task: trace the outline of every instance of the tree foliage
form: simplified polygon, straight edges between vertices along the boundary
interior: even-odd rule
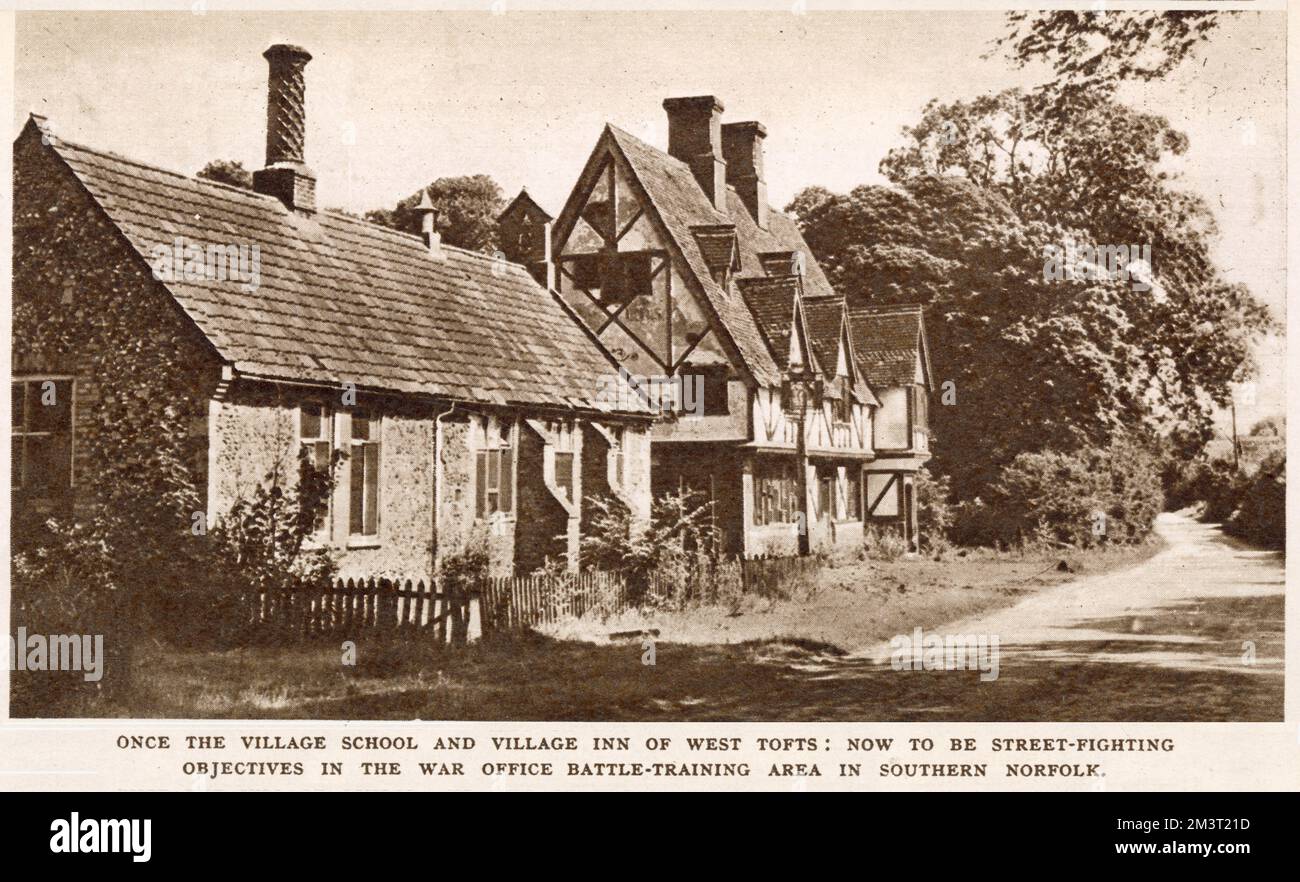
[[[937,381],[953,380],[957,404],[933,408],[937,471],[951,475],[957,498],[976,497],[1020,452],[1104,446],[1122,434],[1172,433],[1186,455],[1210,439],[1213,408],[1228,403],[1232,383],[1250,375],[1252,341],[1272,326],[1270,316],[1245,287],[1225,280],[1211,257],[1216,222],[1205,201],[1181,188],[1167,161],[1187,151],[1188,139],[1161,116],[1132,110],[1113,99],[1115,83],[1164,75],[1213,27],[1195,16],[1167,22],[1147,14],[1124,20],[1051,12],[1038,19],[1012,13],[1011,45],[1021,62],[1042,56],[1057,66],[1058,80],[1037,91],[1009,90],[965,101],[931,102],[880,165],[892,186],[861,186],[844,195],[813,187],[798,194],[789,207],[834,285],[852,300],[925,304]],[[1123,273],[1080,273],[1063,279],[1049,271],[1049,258],[1071,245],[1125,247],[1151,260],[1126,263]],[[1165,60],[1120,62],[1142,45],[1163,53]],[[1063,98],[1061,89],[1076,81],[1094,85]],[[1074,44],[1052,47],[1046,41],[1073,34]]]
[[[1193,54],[1198,44],[1206,39],[1221,21],[1216,13],[1207,11],[1115,12],[1066,10],[1049,12],[1012,11],[1008,13],[1008,33],[994,43],[1020,68],[1038,60],[1051,66],[1054,75],[1041,91],[1052,92],[1067,102],[1086,94],[1111,93],[1124,81],[1150,81],[1164,78]]]
[[[497,217],[505,206],[501,188],[489,175],[478,174],[469,176],[445,177],[433,181],[426,189],[433,204],[439,211],[436,228],[444,243],[469,250],[491,253],[498,247]],[[421,220],[414,208],[420,201],[421,193],[417,192],[400,201],[393,209],[378,209],[367,212],[365,218],[372,222],[414,234],[421,233]]]
[[[234,160],[214,160],[209,162],[197,173],[197,177],[248,190],[253,189],[253,179],[252,172],[246,169],[240,161]]]

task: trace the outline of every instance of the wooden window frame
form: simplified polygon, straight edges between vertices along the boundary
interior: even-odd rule
[[[515,474],[516,424],[512,421],[507,423],[498,423],[496,437],[489,437],[489,423],[483,423],[484,440],[475,454],[475,520],[486,521],[497,515],[513,518],[515,503]],[[501,428],[505,428],[505,434],[500,433]]]
[[[14,423],[11,404],[11,458],[13,443],[21,441],[21,469],[18,481],[12,481],[13,469],[17,463],[11,462],[11,492],[35,502],[58,502],[60,497],[56,495],[33,495],[28,486],[27,469],[30,458],[27,450],[29,438],[55,438],[59,433],[57,429],[45,430],[34,430],[30,428],[32,411],[28,397],[28,387],[33,386],[37,388],[36,396],[39,400],[41,388],[46,382],[55,383],[56,397],[59,384],[67,384],[67,458],[68,482],[66,487],[57,488],[59,493],[70,494],[76,485],[75,468],[76,382],[74,376],[61,374],[15,376],[11,378],[11,398],[17,386],[22,396],[22,426]]]
[[[329,472],[331,470],[335,445],[335,411],[328,403],[317,401],[299,404],[297,419],[298,450],[307,449],[314,467],[319,471]],[[322,543],[327,543],[332,535],[334,520],[334,493],[330,492],[325,510],[313,536],[313,540]],[[308,436],[303,425],[309,409],[315,410],[320,423],[315,436]],[[323,463],[321,456],[324,452]]]
[[[348,533],[350,541],[380,541],[382,501],[382,417],[367,408],[352,409],[348,442],[349,462],[349,510]],[[359,516],[361,529],[357,529],[358,514],[356,510],[358,462],[360,466],[362,480],[360,489],[361,509]],[[359,414],[365,419],[367,427],[367,437],[361,440],[356,437]]]

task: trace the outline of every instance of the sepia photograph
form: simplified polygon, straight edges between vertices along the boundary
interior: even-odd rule
[[[1294,718],[1284,728],[1288,229],[1288,6],[1268,3],[836,8],[802,0],[753,8],[570,8],[500,0],[440,9],[241,9],[203,1],[141,10],[19,10],[12,20],[7,583],[7,729],[17,738],[67,730],[95,748],[61,757],[100,790],[110,765],[157,757],[180,788],[225,785],[221,750],[281,761],[325,788],[355,747],[364,775],[414,773],[414,759],[465,759],[482,786],[511,789],[516,776],[589,776],[585,752],[686,749],[683,723],[706,740],[641,776],[820,778],[1002,777],[1079,788],[1118,786],[1093,753],[1167,765],[1169,786],[1251,775],[1249,743],[1224,767],[1197,761],[1203,723],[1273,724],[1255,775],[1293,753],[1274,786],[1297,788]],[[908,732],[943,744],[930,766],[902,747]],[[838,737],[818,725],[919,725]],[[964,764],[965,736],[1007,762]],[[808,755],[842,748],[862,769]]]

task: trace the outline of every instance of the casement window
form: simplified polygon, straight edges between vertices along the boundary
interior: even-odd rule
[[[783,458],[761,458],[756,461],[753,480],[754,492],[754,523],[758,526],[796,522],[798,514],[798,484],[794,462]]]
[[[845,425],[851,423],[851,394],[847,389],[843,389],[841,396],[833,401],[833,413],[834,421],[838,424]]]
[[[928,450],[928,398],[926,389],[920,385],[912,385],[911,390],[911,408],[913,437],[912,441],[914,450]]]
[[[476,516],[480,519],[485,519],[498,512],[508,514],[513,510],[514,468],[513,424],[508,422],[496,423],[490,428],[485,420],[483,427],[485,439],[483,447],[476,452],[477,487]]]
[[[584,289],[600,303],[618,306],[651,293],[653,288],[652,252],[603,252],[599,254],[583,255],[566,259],[565,263],[577,287]]]
[[[11,383],[12,404],[11,485],[14,494],[33,500],[56,501],[66,497],[72,485],[72,418],[73,384],[71,379],[34,378]]]
[[[350,465],[350,500],[349,535],[374,537],[378,535],[380,496],[380,448],[381,426],[379,418],[364,409],[354,409],[351,414]]]
[[[847,467],[846,494],[846,519],[852,521],[861,520],[862,490],[862,479],[861,468],[856,465],[851,465]]]
[[[626,430],[621,426],[616,426],[611,429],[611,445],[609,450],[610,466],[610,482],[617,487],[622,487],[625,479],[625,452]]]
[[[685,368],[678,373],[682,385],[677,410],[690,415],[716,416],[729,414],[729,408],[727,378],[729,370],[725,364]]]
[[[554,486],[568,502],[575,502],[574,476],[575,454],[573,425],[565,421],[555,421],[547,426],[548,441],[553,448]]]
[[[331,408],[325,404],[313,402],[299,407],[299,445],[317,471],[328,473],[331,466],[333,447],[333,414]],[[329,526],[332,520],[333,499],[331,493],[329,502],[317,517],[316,532],[322,536],[328,536]]]
[[[819,467],[817,471],[818,489],[818,512],[819,520],[828,521],[835,520],[835,494],[836,474],[837,470],[833,467]]]
[[[328,405],[313,403],[299,407],[299,431],[300,445],[317,470],[325,470],[329,468],[332,450],[333,415]]]

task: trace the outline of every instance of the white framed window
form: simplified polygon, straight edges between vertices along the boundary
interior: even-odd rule
[[[572,424],[566,421],[551,423],[550,432],[553,444],[555,486],[569,502],[574,502],[574,485],[575,453]]]
[[[380,486],[381,422],[379,417],[366,409],[358,408],[351,411],[351,435],[349,448],[350,472],[349,517],[349,536],[377,537],[379,529]]]
[[[485,420],[483,426],[484,443],[476,453],[476,518],[486,519],[497,513],[510,514],[513,510],[514,482],[514,422]]]
[[[14,494],[30,500],[52,502],[65,498],[73,485],[73,379],[65,377],[39,377],[16,380],[11,383],[11,487]]]
[[[326,403],[312,402],[299,406],[299,446],[306,454],[317,471],[329,473],[331,465],[334,443],[334,421],[332,409]],[[316,527],[318,538],[328,538],[333,519],[333,493],[318,517]]]
[[[625,451],[626,435],[626,429],[622,426],[615,426],[610,429],[610,436],[611,440],[609,452],[610,466],[610,483],[617,487],[623,487],[625,479],[626,457]]]

